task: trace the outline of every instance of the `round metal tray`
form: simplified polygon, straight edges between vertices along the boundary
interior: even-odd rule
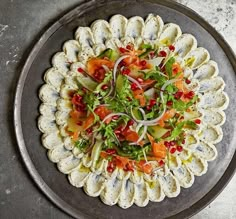
[[[93,0],[80,5],[62,17],[47,30],[39,40],[28,57],[21,74],[18,84],[15,98],[14,115],[15,130],[20,151],[26,166],[32,177],[37,184],[46,195],[53,202],[60,208],[72,216],[78,218],[175,218],[182,218],[189,217],[199,211],[216,197],[229,181],[235,171],[236,163],[236,157],[235,153],[236,141],[234,136],[235,130],[236,112],[234,108],[235,104],[236,82],[236,62],[235,57],[230,47],[224,40],[220,34],[204,20],[193,11],[177,3],[168,0],[156,1],[152,0],[142,1],[136,0],[122,1],[110,0],[112,1]],[[89,26],[91,22],[99,18],[108,20],[111,16],[118,13],[130,17],[136,15],[145,17],[150,13],[158,14],[162,17],[165,23],[170,22],[179,24],[183,32],[190,33],[196,37],[199,46],[205,47],[211,53],[211,58],[219,64],[220,74],[224,79],[226,83],[226,91],[230,98],[230,105],[226,111],[227,121],[223,127],[224,137],[223,141],[217,145],[218,154],[218,158],[209,164],[208,172],[204,175],[196,178],[194,185],[188,189],[183,189],[178,197],[171,199],[167,198],[163,201],[159,203],[150,202],[144,209],[134,205],[125,211],[117,206],[108,206],[102,203],[99,198],[93,198],[86,195],[82,189],[78,189],[70,185],[65,175],[61,174],[53,164],[48,159],[46,155],[46,149],[42,146],[40,138],[41,134],[37,127],[37,118],[39,115],[39,109],[40,101],[38,97],[38,91],[43,82],[43,76],[46,69],[50,67],[50,61],[52,56],[55,52],[60,51],[64,42],[72,37],[77,26]]]

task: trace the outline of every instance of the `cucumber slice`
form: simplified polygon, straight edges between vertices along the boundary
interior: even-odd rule
[[[116,81],[116,90],[118,93],[119,95],[122,91],[122,90],[124,83],[124,77],[120,74],[119,74]]]
[[[112,51],[112,49],[108,48],[106,49],[102,52],[101,53],[98,57],[98,58],[102,58],[107,57],[109,58]]]
[[[109,48],[105,50],[98,56],[98,58],[102,58],[106,57],[110,59],[112,61],[114,61],[118,59],[119,55],[120,54],[116,51]]]
[[[117,51],[113,50],[112,51],[110,57],[111,62],[112,61],[116,61],[119,57],[119,53]]]
[[[162,127],[158,125],[154,126],[149,126],[148,128],[148,132],[155,138],[160,138],[169,131],[169,130]]]
[[[87,77],[81,74],[78,74],[76,78],[77,78],[77,80],[82,86],[91,91],[94,91],[96,88],[98,84],[98,83],[94,81],[89,77]]]
[[[96,167],[97,161],[99,160],[101,149],[102,151],[102,145],[103,141],[99,140],[98,139],[93,147],[91,155],[92,164],[91,167],[94,168]]]
[[[133,114],[134,115],[136,119],[141,120],[143,119],[141,112],[136,108],[132,110]]]

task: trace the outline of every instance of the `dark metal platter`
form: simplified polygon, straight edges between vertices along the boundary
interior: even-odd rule
[[[94,0],[80,5],[62,17],[47,30],[36,44],[29,56],[22,71],[18,84],[15,98],[14,113],[15,130],[20,151],[26,166],[32,177],[37,184],[46,195],[52,201],[60,208],[72,216],[78,218],[175,218],[186,218],[198,212],[215,198],[226,185],[234,173],[236,165],[236,156],[235,151],[236,145],[235,132],[236,112],[234,108],[236,102],[234,96],[236,92],[236,59],[230,47],[224,40],[220,34],[204,20],[193,11],[177,3],[168,0],[156,1],[152,0],[142,1],[135,0],[123,1],[118,1],[114,0],[110,1]],[[113,14],[121,14],[127,17],[138,15],[145,18],[150,12],[161,16],[165,23],[172,22],[180,25],[183,32],[190,33],[196,37],[199,46],[205,47],[211,53],[211,59],[217,62],[220,70],[220,74],[226,82],[226,91],[230,98],[230,105],[226,111],[227,121],[223,127],[224,137],[223,141],[217,145],[218,154],[218,158],[209,164],[209,168],[207,173],[200,177],[196,177],[194,185],[188,189],[183,189],[178,197],[171,199],[167,198],[163,201],[159,203],[150,202],[144,209],[134,205],[125,211],[117,206],[108,206],[102,203],[99,198],[93,198],[86,195],[82,189],[78,189],[70,185],[65,175],[61,174],[53,164],[48,159],[46,155],[46,151],[43,147],[40,140],[41,134],[37,127],[37,118],[39,115],[39,109],[40,101],[38,97],[38,91],[43,82],[44,71],[50,67],[50,61],[54,53],[61,50],[63,43],[67,40],[72,39],[76,27],[81,26],[89,26],[95,19],[103,19],[108,20]]]

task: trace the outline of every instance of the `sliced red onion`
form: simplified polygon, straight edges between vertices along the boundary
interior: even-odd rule
[[[146,61],[149,63],[155,66],[159,66],[164,58],[165,57],[156,57],[156,58],[148,60]]]
[[[104,98],[110,96],[112,93],[114,89],[114,87],[112,81],[110,81],[110,89],[108,93],[104,96]]]
[[[111,113],[105,117],[102,121],[103,124],[108,118],[118,115],[116,116],[125,116],[130,117],[130,116],[124,113]]]
[[[141,112],[144,119],[145,120],[146,120],[146,116],[145,111],[141,108],[139,108],[140,113]]]
[[[136,145],[141,141],[142,141],[145,136],[147,132],[147,126],[144,126],[144,129],[142,134],[136,142],[133,142],[128,145]]]
[[[95,136],[97,134],[93,134],[92,138],[91,143],[84,153],[86,153],[90,152],[96,141]]]
[[[164,64],[163,62],[162,66],[166,65],[166,64],[170,59],[171,58],[174,56],[174,52],[170,51],[167,51],[166,49],[166,51],[168,54],[165,59]]]
[[[139,89],[143,89],[142,88],[139,82],[133,78],[127,75],[125,76],[129,79],[128,80],[136,84],[139,88]]]
[[[156,124],[163,116],[166,110],[166,106],[164,106],[163,113],[162,111],[161,115],[153,120],[143,121],[139,120],[141,121],[136,121],[139,122],[144,125],[152,126],[156,125]],[[168,81],[162,86],[161,90],[160,95],[162,103],[164,103],[163,92],[168,85],[177,81],[182,80],[180,79],[173,79]]]
[[[146,154],[143,148],[142,149],[142,153],[143,151],[144,158],[146,162],[145,165],[149,162],[148,161],[146,155]]]
[[[147,132],[147,126],[145,125],[144,124],[144,129],[142,134],[137,141],[130,144],[131,145],[138,144],[141,140],[142,142],[142,140],[145,136]],[[144,119],[144,121],[146,121],[146,117],[145,112],[142,108],[139,108],[140,113],[141,112]],[[141,124],[140,129],[143,124],[140,123],[138,126]]]
[[[113,73],[113,80],[116,81],[116,75],[118,66],[122,60],[129,57],[129,55],[125,55],[125,56],[120,57],[116,62],[114,66]]]
[[[137,141],[137,143],[138,143],[143,140],[143,139],[145,136],[147,132],[147,126],[144,126],[144,129],[142,134]]]
[[[102,66],[106,72],[109,72],[110,70],[106,65],[102,65]]]
[[[152,120],[147,120],[143,119],[145,120],[140,120],[136,119],[132,111],[132,108],[131,110],[131,114],[133,118],[136,122],[146,126],[152,126],[156,125],[156,124],[163,116],[166,110],[166,106],[160,116]],[[144,110],[140,108],[138,109],[142,112]]]
[[[135,131],[138,133],[139,130],[143,125],[139,123],[136,127]]]

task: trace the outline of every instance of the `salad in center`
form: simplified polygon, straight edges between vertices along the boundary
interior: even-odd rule
[[[143,44],[136,50],[132,44],[128,44],[125,48],[121,47],[116,51],[111,49],[104,50],[99,56],[88,59],[86,65],[77,69],[77,79],[79,86],[78,90],[70,94],[72,98],[71,101],[73,108],[70,112],[70,116],[67,122],[66,130],[71,137],[76,147],[82,152],[91,156],[92,162],[94,167],[100,161],[104,159],[108,160],[107,171],[111,174],[116,168],[120,168],[126,171],[132,171],[136,170],[141,171],[147,174],[151,174],[156,170],[164,165],[169,165],[172,156],[177,156],[184,150],[185,144],[186,130],[195,130],[202,121],[199,119],[191,119],[190,113],[196,110],[196,106],[199,98],[191,88],[191,80],[185,75],[181,66],[183,66],[182,60],[178,61],[177,54],[173,45],[157,48],[149,44]],[[184,64],[186,66],[190,65],[195,60],[187,59]]]

